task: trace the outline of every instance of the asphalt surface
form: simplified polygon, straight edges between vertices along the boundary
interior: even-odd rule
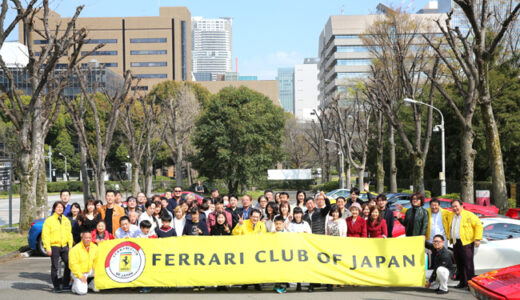
[[[367,287],[353,287],[335,288],[333,292],[328,292],[323,288],[317,288],[314,293],[307,293],[305,287],[303,292],[296,292],[294,288],[290,288],[286,294],[276,295],[271,286],[266,285],[261,292],[254,291],[251,286],[248,291],[243,291],[238,287],[232,287],[226,292],[219,292],[212,288],[208,288],[203,292],[193,292],[191,288],[182,288],[177,291],[161,289],[153,289],[150,294],[141,294],[135,289],[121,289],[107,290],[96,293],[89,292],[88,299],[105,299],[124,300],[145,298],[152,299],[170,299],[174,298],[181,299],[220,299],[224,300],[237,299],[258,299],[265,300],[275,296],[285,299],[315,299],[319,298],[336,299],[365,299],[369,300],[380,299],[396,299],[400,300],[415,299],[473,299],[469,291],[463,291],[451,288],[448,295],[437,295],[434,291],[421,288],[389,288]],[[19,258],[0,264],[0,299],[76,299],[79,297],[70,293],[56,294],[51,293],[52,285],[50,279],[50,257],[37,257]],[[457,284],[454,281],[451,285]]]

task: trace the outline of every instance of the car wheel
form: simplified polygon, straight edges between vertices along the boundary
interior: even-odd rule
[[[43,242],[41,238],[41,234],[40,236],[38,236],[36,244],[36,249],[38,254],[44,256],[46,256],[46,251],[43,245]]]

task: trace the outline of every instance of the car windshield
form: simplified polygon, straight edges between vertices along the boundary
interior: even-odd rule
[[[489,240],[502,240],[516,238],[520,238],[520,225],[516,224],[506,223],[497,223],[488,225],[484,229],[484,237]]]

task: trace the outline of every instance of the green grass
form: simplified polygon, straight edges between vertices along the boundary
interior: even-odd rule
[[[10,233],[0,232],[0,256],[1,256],[5,255],[14,251],[18,251],[20,248],[28,246],[27,237],[26,235],[22,235],[18,233]]]

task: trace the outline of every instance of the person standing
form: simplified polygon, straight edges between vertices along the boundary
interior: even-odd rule
[[[349,209],[352,215],[346,219],[347,227],[348,228],[347,233],[347,237],[367,237],[367,224],[365,219],[361,215],[360,217],[361,211],[361,206],[357,203],[353,203]]]
[[[66,189],[64,189],[60,191],[60,199],[63,203],[65,207],[65,209],[63,213],[67,217],[70,213],[71,208],[71,204],[69,204],[69,201],[71,197],[71,193],[70,190]]]
[[[253,234],[266,233],[266,229],[264,223],[260,221],[261,216],[261,212],[257,209],[252,209],[250,219],[245,219],[241,216],[237,225],[232,231],[232,235],[240,235]]]
[[[385,220],[387,227],[388,238],[389,237],[393,237],[392,232],[393,232],[394,222],[394,215],[392,211],[387,207],[387,198],[385,194],[379,194],[376,198],[376,205],[379,209],[383,219]],[[369,194],[371,193],[367,191],[368,195]]]
[[[107,190],[105,197],[107,204],[101,207],[98,212],[100,213],[101,219],[105,221],[106,225],[106,229],[114,235],[119,227],[119,221],[121,217],[125,215],[124,209],[120,206],[114,205],[115,194],[114,190]]]
[[[94,275],[94,268],[96,264],[97,256],[97,248],[96,244],[92,242],[92,233],[88,231],[81,232],[81,242],[74,246],[70,251],[69,267],[73,276],[72,292],[79,295],[86,295],[89,288],[97,293],[93,279]],[[91,279],[90,283],[87,282],[90,277]]]
[[[175,186],[174,189],[173,198],[169,199],[168,200],[167,210],[171,212],[173,216],[173,214],[175,207],[180,204],[181,199],[183,190],[181,186]]]
[[[314,200],[312,197],[307,197],[305,200],[305,205],[307,209],[304,214],[303,219],[305,221],[312,227],[312,216],[314,212],[315,205]]]
[[[387,231],[386,221],[383,219],[381,214],[378,208],[373,206],[370,210],[370,214],[368,219],[367,222],[367,236],[371,238],[386,238],[388,234]]]
[[[461,279],[456,288],[467,288],[468,286],[467,282],[475,276],[474,265],[474,248],[479,247],[483,232],[483,227],[479,218],[473,213],[463,209],[462,202],[461,200],[452,200],[452,210],[453,210],[448,219],[448,225],[450,229],[449,236],[453,244],[453,251],[457,268],[457,279]]]
[[[362,201],[358,199],[360,194],[359,188],[353,187],[350,192],[350,196],[348,199],[347,204],[347,208],[351,208],[349,207],[354,203],[359,203],[361,206],[363,203]]]
[[[61,200],[54,203],[52,208],[53,214],[45,220],[42,230],[42,239],[43,245],[46,251],[47,255],[51,257],[51,278],[53,286],[52,293],[61,293],[63,289],[67,290],[70,280],[69,257],[69,250],[73,245],[73,240],[71,224],[68,218],[63,215],[65,209],[65,205]],[[61,287],[57,274],[59,261],[60,256],[63,261],[65,266],[61,283],[63,283]]]
[[[325,232],[326,235],[344,237],[348,236],[347,235],[347,225],[345,221],[342,217],[340,208],[336,205],[332,205],[331,210],[330,208],[329,216],[326,223]]]
[[[139,192],[137,195],[137,205],[136,209],[140,211],[142,214],[145,210],[145,203],[147,202],[147,198],[145,194],[143,192]]]
[[[115,236],[117,239],[128,238],[133,238],[138,236],[140,232],[140,228],[135,225],[131,224],[130,223],[129,217],[125,216],[124,216],[120,218],[120,226],[117,230]]]
[[[186,222],[186,220],[182,206],[177,206],[174,210],[173,228],[176,232],[176,236],[182,236]]]
[[[217,214],[221,213],[222,215],[223,213],[226,218],[226,223],[228,224],[229,228],[232,228],[232,218],[231,214],[224,209],[224,204],[222,200],[220,200],[215,203],[215,211],[211,212],[208,216],[207,222],[208,230],[211,234],[211,229],[217,222]]]
[[[92,232],[96,227],[99,220],[99,216],[98,212],[95,207],[95,201],[93,200],[87,200],[87,202],[82,214],[82,220],[81,231],[87,231]]]
[[[401,211],[397,213],[397,217],[399,221],[405,228],[405,232],[406,236],[418,236],[422,235],[425,236],[428,224],[428,212],[422,207],[424,203],[424,196],[420,193],[416,193],[411,196],[411,200],[412,208],[407,210],[403,220]]]
[[[293,219],[288,228],[289,233],[290,232],[307,233],[312,233],[311,227],[310,226],[307,222],[303,220],[303,210],[298,206],[293,209]]]
[[[242,216],[243,219],[246,220],[250,218],[251,211],[253,210],[252,205],[252,200],[251,196],[247,195],[243,195],[245,196],[242,196],[242,207],[237,210],[237,212],[238,216]]]
[[[448,294],[448,279],[452,277],[455,271],[455,267],[453,265],[451,255],[448,250],[444,246],[445,239],[443,235],[438,234],[433,237],[433,244],[426,242],[426,248],[432,251],[432,263],[433,271],[425,287],[429,288],[434,281],[439,283],[439,287],[437,290],[437,294]]]
[[[336,204],[337,206],[340,210],[342,216],[340,217],[344,220],[351,216],[351,212],[346,207],[346,203],[345,198],[340,196],[336,200]]]
[[[131,196],[127,198],[125,210],[125,214],[130,217],[130,213],[133,212],[137,212],[139,216],[142,212],[142,211],[137,208],[137,200],[135,197]]]
[[[200,195],[203,196],[203,195],[205,191],[204,187],[201,183],[200,180],[198,180],[194,189],[195,192]]]
[[[155,210],[155,203],[151,201],[147,201],[145,205],[145,211],[144,213],[140,215],[138,223],[140,224],[143,220],[147,220],[152,224],[151,231],[155,233],[155,229],[158,225],[158,224],[154,216]]]
[[[331,207],[329,199],[328,199],[323,191],[316,197],[315,202],[316,206],[312,214],[311,222],[312,234],[325,234],[325,225],[329,211],[330,211]]]
[[[183,235],[192,235],[196,236],[201,235],[209,235],[208,232],[208,228],[205,221],[200,218],[201,214],[199,210],[196,206],[192,206],[194,207],[190,208],[190,212],[191,218],[187,220],[185,226],[184,225]]]

